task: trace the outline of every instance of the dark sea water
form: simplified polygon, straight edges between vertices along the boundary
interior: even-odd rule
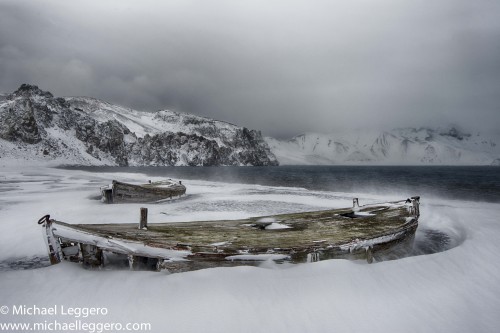
[[[165,177],[188,180],[193,179],[274,186],[300,187],[312,190],[320,190],[342,192],[394,194],[404,196],[423,195],[451,199],[493,202],[500,202],[500,167],[475,166],[330,166],[281,166],[277,167],[80,167],[76,169],[97,172],[124,172],[141,173],[153,177]]]

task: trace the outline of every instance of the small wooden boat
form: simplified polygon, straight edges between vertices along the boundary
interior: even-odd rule
[[[119,262],[133,269],[168,269],[171,273],[213,267],[245,265],[256,265],[264,260],[298,263],[338,258],[365,259],[370,263],[375,259],[396,258],[411,248],[419,217],[419,196],[401,201],[369,205],[358,207],[356,198],[352,208],[286,214],[235,220],[147,224],[141,213],[141,226],[133,223],[117,224],[83,224],[73,225],[51,219],[48,215],[37,221],[45,227],[44,234],[51,262],[56,263],[63,259],[82,262],[85,267],[93,268],[106,266],[110,262]]]
[[[185,194],[186,188],[181,181],[177,182],[170,180],[165,180],[138,185],[121,182],[113,180],[111,185],[101,188],[102,201],[106,203],[127,202],[133,202],[137,203],[146,202],[155,202],[174,198]]]

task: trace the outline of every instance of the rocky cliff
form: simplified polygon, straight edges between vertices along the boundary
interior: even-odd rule
[[[48,161],[65,164],[139,166],[179,166],[246,165],[256,166],[267,165],[278,165],[277,161],[259,132],[220,121],[166,110],[155,112],[142,112],[121,107],[92,98],[81,97],[56,98],[49,92],[43,91],[36,86],[23,84],[20,88],[0,101],[0,158]]]

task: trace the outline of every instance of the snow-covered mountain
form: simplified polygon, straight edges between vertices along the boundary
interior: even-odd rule
[[[268,137],[264,139],[259,131],[251,130],[228,123],[198,116],[165,110],[154,112],[137,111],[88,97],[75,97],[57,98],[35,86],[24,84],[13,94],[0,94],[0,162],[25,160],[51,162],[58,164],[144,166],[185,165],[267,165],[290,164],[328,165],[337,164],[353,165],[358,164],[457,165],[500,165],[500,135],[489,137],[479,133],[470,133],[455,127],[433,129],[429,128],[406,128],[380,132],[363,130],[337,132],[330,134],[306,133],[285,141]]]
[[[371,131],[363,130],[339,132],[328,134],[306,133],[285,141],[267,137],[266,139],[272,151],[282,165],[287,164],[291,165],[296,164],[321,165],[342,164],[346,165],[369,164],[427,165],[500,165],[500,139],[496,138],[488,138],[478,133],[470,133],[451,126],[447,128],[440,128],[436,129],[426,128],[405,128],[388,131]]]
[[[21,160],[50,161],[61,164],[141,166],[193,165],[278,165],[277,161],[259,131],[251,130],[221,121],[166,110],[155,112],[141,112],[104,102],[93,98],[81,97],[56,98],[49,92],[42,91],[36,86],[23,84],[17,91],[0,100],[0,160]]]

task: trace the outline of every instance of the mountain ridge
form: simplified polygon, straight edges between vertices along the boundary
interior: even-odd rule
[[[0,157],[38,161],[51,161],[57,163],[87,165],[154,166],[249,165],[278,165],[277,160],[270,151],[260,132],[224,122],[202,117],[165,110],[153,112],[143,112],[119,106],[90,97],[55,97],[49,92],[43,91],[36,86],[23,84],[20,88],[0,102]]]
[[[484,137],[481,133],[472,134],[455,126],[434,129],[429,127],[409,128],[397,128],[385,131],[367,130],[339,131],[327,134],[309,132],[294,137],[288,140],[279,140],[269,137],[265,138],[274,154],[283,165],[297,164],[301,165],[308,164],[333,165],[337,164],[346,165],[356,164],[375,165],[495,165],[500,156],[500,140]]]
[[[254,166],[277,165],[446,165],[500,165],[500,132],[495,138],[489,138],[479,133],[471,133],[456,126],[437,128],[422,127],[416,128],[398,128],[383,131],[371,130],[343,130],[325,134],[311,132],[298,135],[288,140],[280,140],[270,137],[263,137],[260,131],[252,130],[222,121],[170,110],[140,111],[120,106],[91,97],[54,97],[50,92],[44,91],[33,85],[24,84],[12,94],[2,94],[0,101],[0,162],[13,161],[31,161],[58,164],[89,165],[148,166],[182,166],[243,165]]]

